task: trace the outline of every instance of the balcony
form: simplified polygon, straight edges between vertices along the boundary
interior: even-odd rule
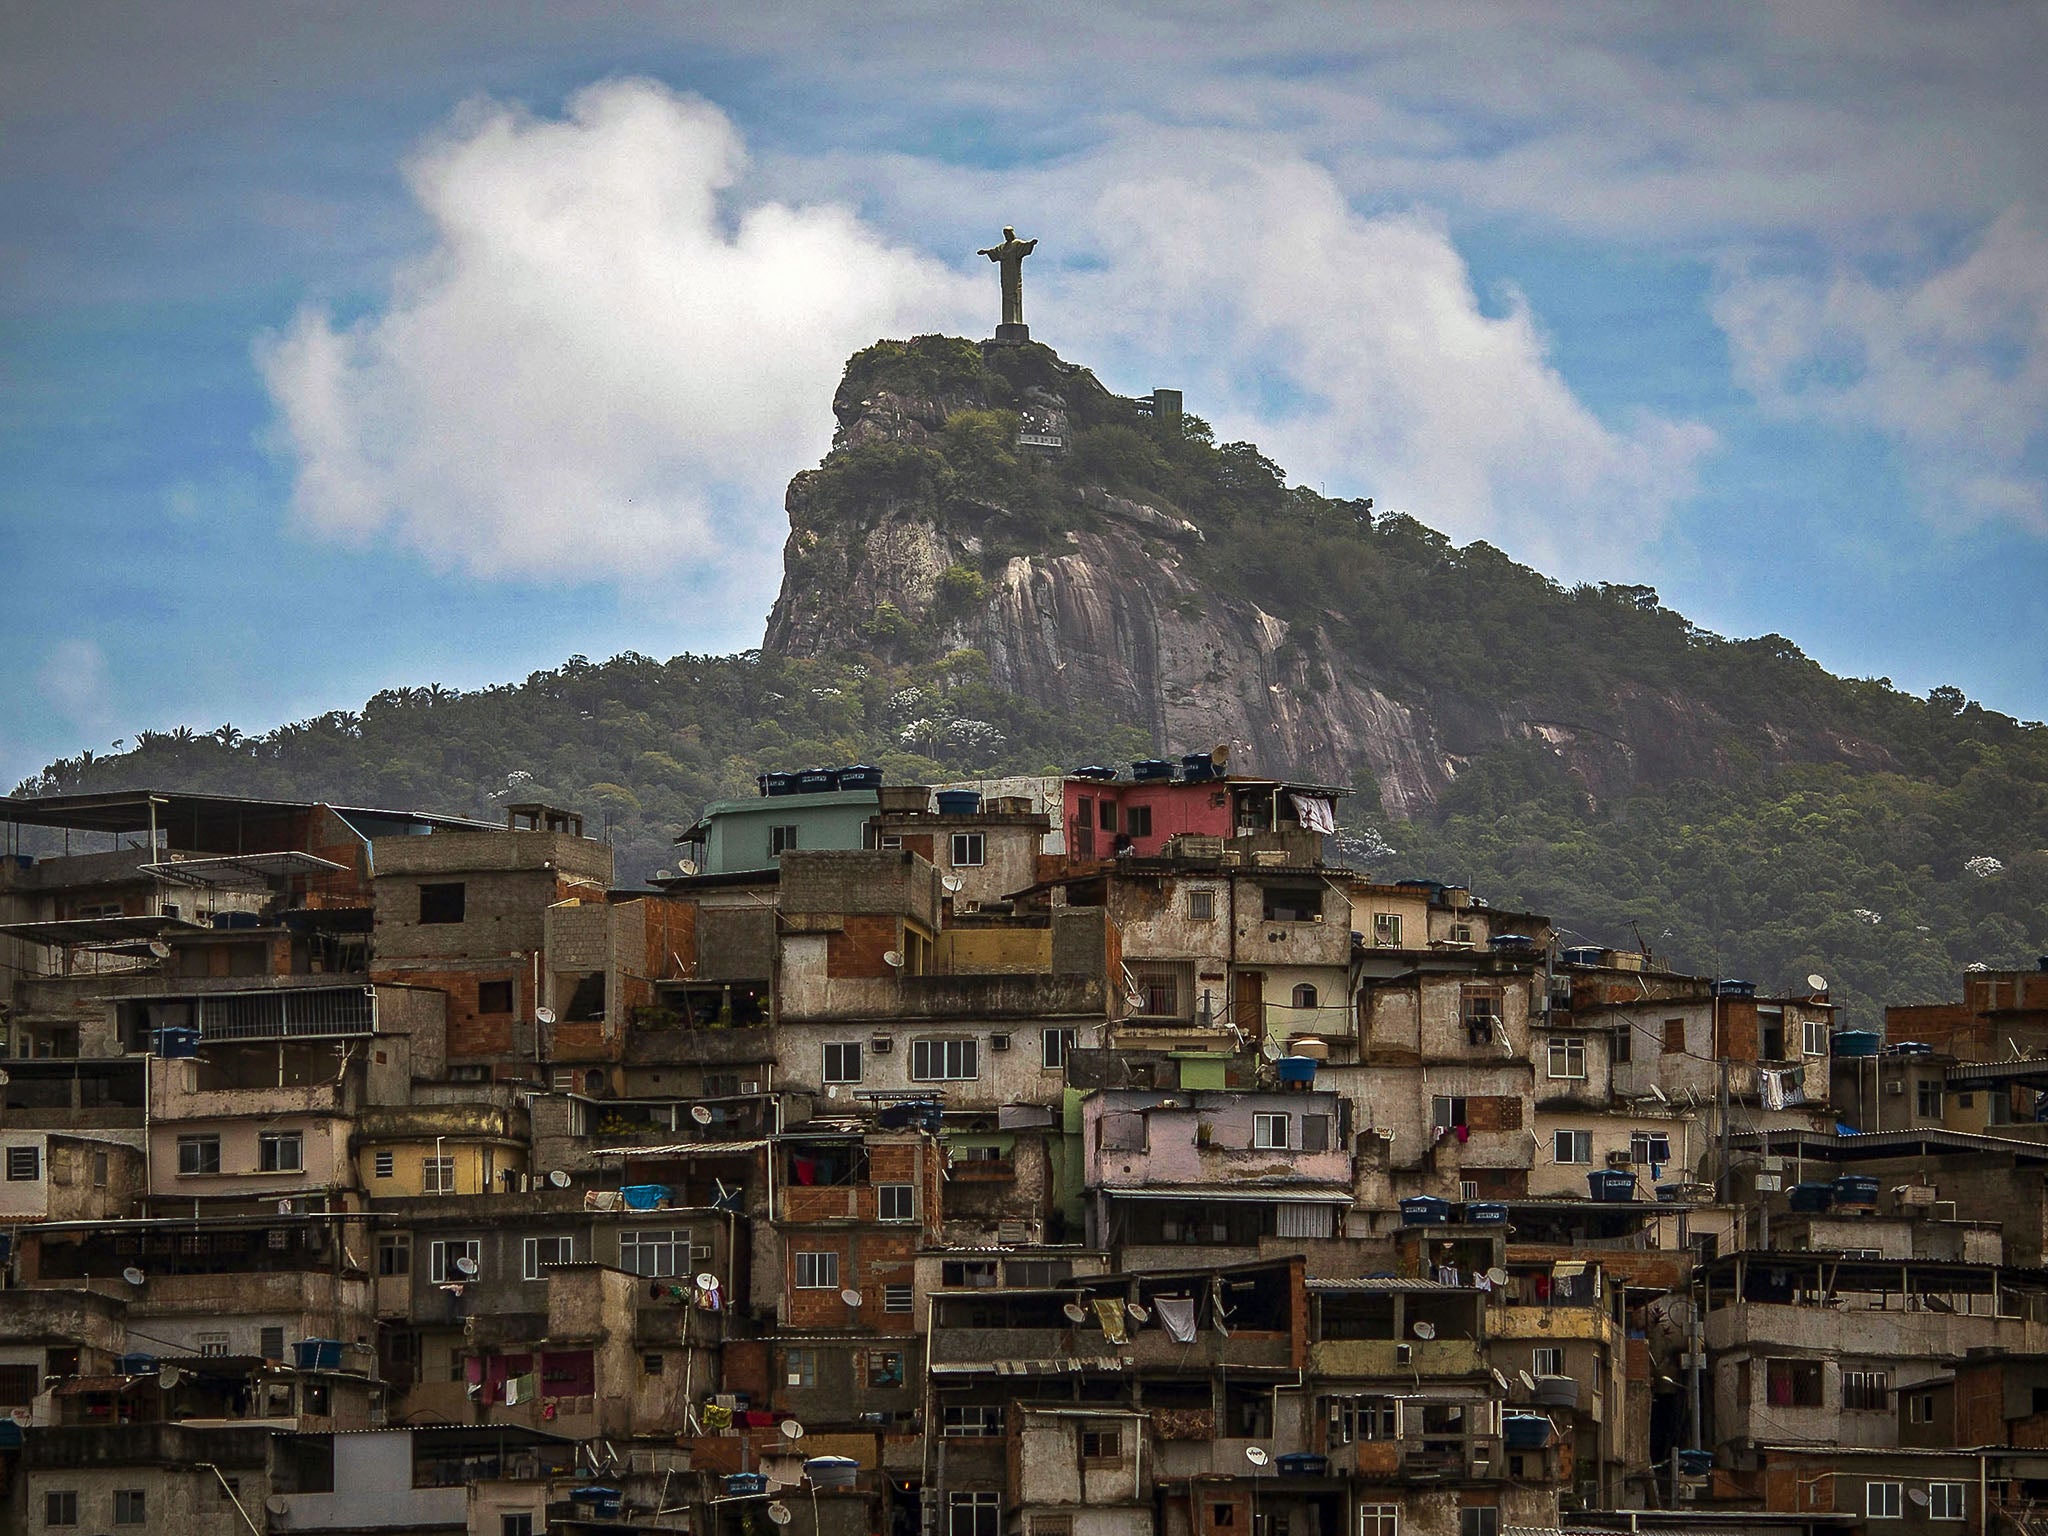
[[[1328,1339],[1310,1345],[1310,1372],[1327,1379],[1348,1378],[1362,1379],[1475,1376],[1485,1370],[1481,1344],[1474,1339],[1439,1338],[1428,1340],[1401,1341],[1393,1339]]]
[[[1106,1017],[1111,996],[1106,978],[1036,974],[926,975],[871,979],[821,978],[787,984],[779,1000],[781,1023],[1090,1017]]]

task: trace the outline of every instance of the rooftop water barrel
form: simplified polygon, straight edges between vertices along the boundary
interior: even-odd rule
[[[296,1341],[293,1346],[295,1367],[301,1370],[336,1370],[340,1368],[344,1344],[342,1340],[310,1338]]]
[[[880,789],[883,783],[883,770],[877,766],[861,764],[843,767],[837,771],[838,787],[842,790]]]
[[[1539,1406],[1576,1409],[1579,1399],[1579,1384],[1576,1378],[1567,1375],[1539,1374],[1534,1377],[1533,1399]]]
[[[1074,769],[1071,776],[1077,779],[1105,782],[1114,782],[1118,777],[1118,771],[1113,767],[1096,764],[1082,766]]]
[[[1501,1424],[1503,1443],[1511,1450],[1541,1449],[1549,1444],[1554,1430],[1552,1422],[1547,1415],[1523,1412],[1509,1412],[1502,1415]]]
[[[1171,760],[1161,759],[1138,760],[1132,764],[1133,779],[1138,782],[1154,782],[1171,780],[1174,773],[1175,765]]]
[[[807,1459],[804,1463],[804,1475],[813,1487],[820,1490],[850,1488],[856,1485],[860,1469],[857,1459],[840,1456],[821,1456]]]
[[[1306,1086],[1314,1082],[1318,1064],[1314,1058],[1296,1054],[1281,1057],[1275,1064],[1281,1084]]]
[[[1317,1037],[1301,1036],[1290,1040],[1291,1051],[1294,1056],[1318,1062],[1328,1061],[1329,1051],[1328,1042]]]
[[[1505,1224],[1509,1218],[1509,1209],[1506,1204],[1498,1202],[1472,1201],[1464,1204],[1462,1209],[1464,1221],[1471,1224]]]
[[[1565,964],[1571,966],[1595,967],[1600,966],[1604,951],[1598,946],[1575,946],[1561,950],[1561,958]]]
[[[740,1472],[726,1475],[723,1481],[725,1497],[735,1497],[764,1494],[767,1490],[767,1475],[757,1472]]]
[[[155,1031],[154,1049],[159,1056],[167,1058],[190,1058],[195,1056],[200,1040],[200,1032],[195,1026],[164,1026]]]
[[[1410,1226],[1448,1224],[1454,1211],[1451,1202],[1434,1196],[1410,1196],[1399,1201],[1403,1225]]]
[[[979,814],[982,807],[982,796],[979,791],[965,790],[939,790],[936,795],[937,813],[942,816],[967,816]]]
[[[1626,1202],[1634,1198],[1635,1176],[1631,1171],[1603,1169],[1590,1172],[1587,1176],[1592,1200],[1597,1202],[1610,1203]]]
[[[118,1374],[131,1375],[157,1374],[159,1368],[158,1357],[148,1353],[123,1353],[116,1357],[115,1369]]]
[[[1218,776],[1211,754],[1185,754],[1181,760],[1182,778],[1189,782],[1203,782]]]
[[[599,1486],[586,1486],[570,1490],[569,1496],[572,1503],[589,1507],[592,1517],[602,1519],[614,1519],[620,1515],[623,1496],[618,1488]]]
[[[1488,942],[1491,949],[1498,951],[1518,951],[1532,949],[1536,943],[1530,935],[1508,933],[1491,936]]]
[[[1279,1474],[1285,1476],[1324,1477],[1328,1472],[1328,1456],[1310,1452],[1293,1452],[1278,1456],[1275,1461]]]
[[[1856,1058],[1876,1057],[1882,1049],[1882,1036],[1878,1031],[1855,1029],[1837,1031],[1832,1038],[1832,1050],[1835,1057]]]
[[[1832,1185],[1835,1206],[1875,1206],[1878,1197],[1879,1180],[1872,1176],[1847,1175],[1836,1178]]]
[[[758,777],[764,796],[781,796],[797,793],[799,775],[789,772],[769,772]]]
[[[1756,984],[1752,981],[1741,979],[1723,979],[1713,983],[1712,990],[1714,996],[1721,997],[1750,998],[1755,996]]]
[[[1810,1213],[1826,1211],[1832,1203],[1834,1195],[1833,1187],[1823,1182],[1807,1182],[1794,1184],[1787,1193],[1787,1205],[1792,1211]]]
[[[1896,1056],[1922,1057],[1933,1054],[1933,1047],[1928,1043],[1916,1041],[1903,1041],[1887,1047],[1886,1054]]]
[[[839,787],[836,769],[809,768],[797,775],[798,792],[808,794],[834,791]]]

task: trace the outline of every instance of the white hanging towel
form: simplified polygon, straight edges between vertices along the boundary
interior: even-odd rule
[[[1336,830],[1333,802],[1324,797],[1290,793],[1290,799],[1300,824],[1308,830],[1322,834],[1334,834]]]

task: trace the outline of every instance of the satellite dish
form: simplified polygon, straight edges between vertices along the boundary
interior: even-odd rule
[[[1265,1467],[1271,1459],[1268,1451],[1263,1446],[1253,1445],[1245,1448],[1245,1458],[1254,1467]]]
[[[719,1286],[718,1277],[713,1274],[707,1272],[698,1274],[694,1277],[697,1288],[706,1291],[715,1291]]]
[[[11,1075],[3,1069],[0,1069],[0,1086],[4,1086],[11,1081]]]
[[[699,1125],[706,1126],[711,1124],[714,1117],[709,1107],[700,1103],[692,1106],[690,1112],[691,1119]]]
[[[881,958],[885,964],[895,969],[901,969],[905,963],[905,957],[900,950],[891,949],[884,952]]]
[[[171,946],[161,939],[153,938],[148,943],[148,950],[153,957],[160,959],[168,958],[172,952]]]
[[[1908,1498],[1918,1507],[1926,1507],[1930,1502],[1930,1495],[1925,1489],[1914,1488],[1908,1490]]]
[[[770,1521],[778,1526],[787,1526],[793,1518],[791,1510],[784,1504],[777,1502],[769,1504],[766,1508],[766,1514]]]
[[[454,1262],[457,1272],[467,1278],[473,1278],[478,1272],[479,1266],[476,1260],[465,1255],[457,1257]]]
[[[857,1308],[861,1306],[863,1301],[861,1293],[856,1289],[849,1288],[841,1291],[840,1296],[843,1303],[850,1308]]]
[[[1525,1369],[1518,1371],[1518,1377],[1525,1391],[1533,1392],[1535,1388],[1535,1381],[1533,1376]]]
[[[556,1022],[557,1017],[553,1009],[542,1007],[535,1010],[535,1018],[541,1025],[551,1025]]]
[[[1491,1373],[1499,1389],[1505,1394],[1509,1389],[1509,1381],[1505,1374],[1498,1368],[1493,1368]]]
[[[571,1183],[571,1177],[566,1170],[558,1169],[552,1171],[546,1176],[551,1187],[562,1189],[569,1187]]]
[[[940,879],[943,887],[948,893],[956,893],[964,888],[965,881],[956,874],[947,874]]]
[[[1150,1311],[1141,1304],[1134,1302],[1127,1302],[1125,1309],[1131,1320],[1140,1324],[1148,1322],[1150,1318]]]
[[[1815,994],[1824,992],[1829,988],[1825,977],[1817,973],[1812,973],[1807,976],[1806,980],[1809,987]]]
[[[281,1517],[288,1516],[291,1507],[289,1500],[285,1496],[273,1494],[265,1499],[264,1508],[271,1515]]]
[[[1087,1310],[1076,1302],[1069,1302],[1063,1306],[1064,1315],[1072,1322],[1078,1324],[1084,1322],[1088,1315]]]
[[[1649,1092],[1661,1103],[1669,1104],[1669,1098],[1660,1087],[1653,1083],[1649,1085]]]
[[[1497,1287],[1505,1286],[1508,1282],[1508,1274],[1504,1268],[1496,1266],[1486,1272],[1487,1279],[1493,1285]]]
[[[700,866],[697,861],[689,859],[682,859],[677,862],[677,871],[680,877],[694,876],[700,872]]]
[[[1279,1042],[1269,1036],[1264,1042],[1261,1048],[1261,1055],[1269,1062],[1276,1062],[1282,1054],[1282,1048]]]
[[[139,1287],[145,1283],[147,1277],[141,1269],[131,1266],[123,1269],[122,1274],[123,1279],[130,1285]]]
[[[665,881],[676,878],[676,871],[667,868],[663,868],[656,871],[651,878],[655,882]]]
[[[1433,1340],[1436,1335],[1435,1325],[1427,1320],[1418,1320],[1413,1327],[1414,1335],[1419,1339],[1426,1341]]]
[[[795,1419],[789,1419],[781,1422],[778,1427],[780,1433],[784,1438],[793,1442],[802,1439],[806,1432],[803,1425]]]
[[[174,1388],[184,1380],[184,1373],[178,1368],[174,1366],[166,1366],[161,1368],[158,1379],[160,1387],[166,1389]]]
[[[1144,994],[1133,990],[1125,995],[1126,1006],[1134,1011],[1143,1007],[1146,999]]]

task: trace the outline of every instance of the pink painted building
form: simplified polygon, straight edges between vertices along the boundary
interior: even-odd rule
[[[1180,834],[1224,838],[1288,832],[1317,834],[1334,830],[1334,802],[1348,790],[1243,776],[1172,777],[1168,763],[1147,766],[1160,776],[1129,779],[1073,775],[1064,780],[1064,819],[1069,857],[1080,860],[1107,858],[1126,853],[1140,858],[1163,855],[1171,839]]]

